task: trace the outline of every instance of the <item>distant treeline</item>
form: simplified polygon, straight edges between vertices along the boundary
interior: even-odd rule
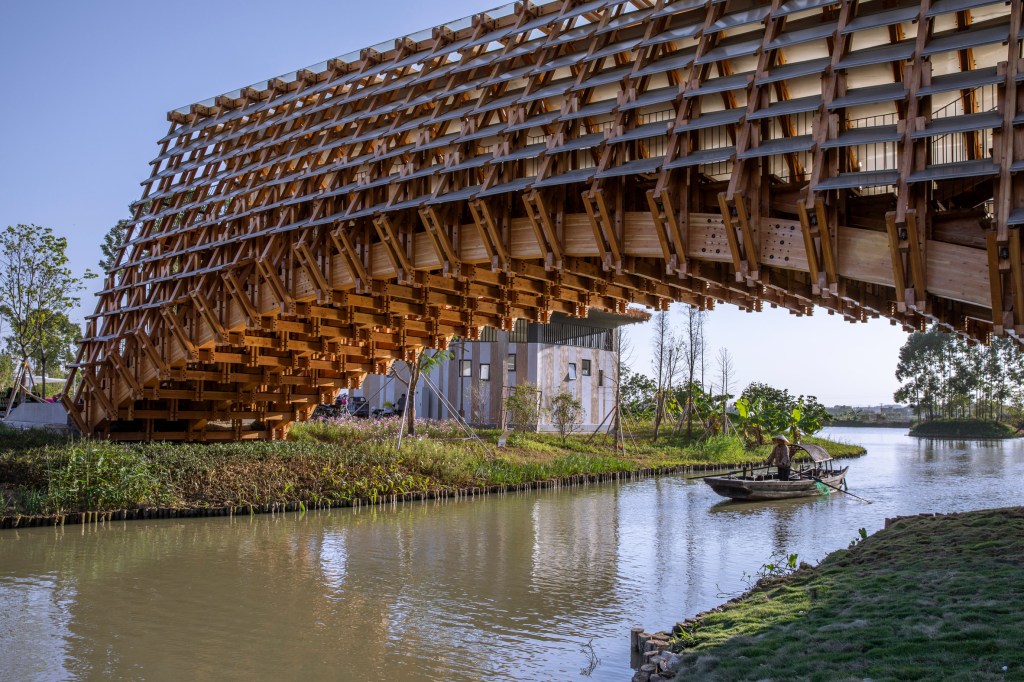
[[[1006,338],[994,338],[989,345],[971,344],[960,337],[934,329],[912,334],[900,351],[896,377],[902,384],[894,395],[895,401],[913,406],[919,420],[950,419],[985,419],[1020,423],[1024,412],[1024,355],[1012,341]]]

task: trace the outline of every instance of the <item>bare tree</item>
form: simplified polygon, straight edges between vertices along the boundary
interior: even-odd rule
[[[721,402],[722,432],[727,433],[729,429],[729,421],[727,411],[727,406],[730,395],[732,376],[735,370],[732,357],[727,348],[723,347],[719,351],[717,359]]]
[[[685,334],[684,347],[685,357],[683,362],[687,377],[687,400],[684,412],[687,416],[687,435],[692,436],[692,429],[694,406],[694,399],[693,395],[696,378],[699,372],[702,390],[704,372],[705,342],[704,325],[706,313],[695,307],[689,306],[686,311],[686,319],[684,325]]]
[[[613,369],[614,373],[614,419],[612,427],[615,434],[615,445],[617,449],[624,449],[624,443],[622,425],[621,392],[621,381],[624,369],[633,356],[633,346],[624,328],[618,327],[613,332],[615,364]]]
[[[667,310],[654,315],[655,335],[652,365],[655,372],[656,396],[654,423],[654,441],[658,438],[661,424],[665,417],[667,409],[667,401],[675,381],[678,377],[683,354],[683,345],[681,340],[677,339],[671,328]]]
[[[453,357],[453,352],[446,350],[437,350],[429,353],[423,351],[419,352],[415,361],[401,363],[404,367],[408,376],[403,376],[396,365],[393,369],[393,374],[400,382],[406,386],[407,392],[399,400],[401,407],[398,411],[406,427],[408,436],[415,436],[416,419],[415,408],[417,390],[420,378],[424,373],[429,374],[432,370]]]

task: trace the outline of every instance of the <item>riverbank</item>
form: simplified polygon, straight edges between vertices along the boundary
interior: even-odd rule
[[[557,436],[545,434],[517,434],[512,447],[497,448],[498,432],[480,432],[480,440],[468,439],[454,422],[424,422],[417,437],[406,439],[401,450],[395,450],[396,421],[352,420],[341,422],[312,423],[295,426],[288,441],[214,444],[158,443],[125,444],[101,441],[70,440],[43,433],[0,431],[0,490],[3,506],[0,527],[86,522],[93,520],[228,515],[362,505],[396,501],[439,498],[683,472],[703,473],[763,461],[770,450],[769,445],[746,450],[738,437],[715,437],[705,440],[687,440],[681,436],[627,442],[625,451],[615,451],[607,442],[582,436],[570,437],[564,445]],[[865,449],[853,445],[808,439],[822,444],[836,457],[859,456]]]
[[[992,420],[970,419],[936,419],[923,422],[915,426],[910,430],[909,435],[922,438],[984,439],[1019,438],[1021,434],[1008,424]]]
[[[905,679],[1016,679],[1024,675],[1024,625],[1018,617],[1024,594],[1024,508],[1019,508],[900,518],[887,521],[885,529],[832,554],[816,567],[803,565],[789,576],[764,578],[747,594],[677,625],[670,645],[679,655],[647,656],[671,664],[678,680]],[[653,678],[641,671],[634,679],[674,679],[670,673]]]
[[[913,426],[912,421],[899,421],[877,422],[855,420],[833,419],[829,422],[829,426],[836,427],[867,428],[879,428],[908,429]]]

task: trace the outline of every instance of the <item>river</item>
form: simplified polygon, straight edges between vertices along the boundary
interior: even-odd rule
[[[723,503],[702,482],[673,477],[472,499],[300,514],[132,522],[0,531],[0,680],[126,679],[489,680],[629,680],[629,628],[664,629],[743,590],[749,578],[776,552],[795,553],[813,563],[858,537],[858,528],[876,532],[890,516],[1024,505],[1024,442],[917,441],[894,429],[834,428],[823,435],[867,446],[869,454],[850,463],[849,490],[874,502],[868,505],[845,495],[775,503]]]

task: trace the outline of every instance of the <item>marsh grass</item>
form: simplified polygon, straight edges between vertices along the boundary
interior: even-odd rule
[[[249,441],[217,444],[156,442],[128,444],[68,438],[45,433],[19,432],[0,428],[0,481],[7,514],[47,514],[154,506],[194,507],[298,502],[319,504],[340,503],[357,498],[376,500],[392,495],[493,485],[518,485],[582,475],[606,474],[644,469],[763,461],[768,448],[745,450],[739,438],[717,436],[705,441],[680,437],[629,442],[626,451],[616,453],[607,439],[573,436],[563,446],[557,434],[519,434],[515,447],[497,448],[498,431],[479,430],[481,442],[470,438],[454,421],[424,421],[418,424],[418,437],[405,439],[401,450],[395,449],[398,421],[350,419],[296,424],[286,442]]]
[[[826,558],[818,567],[801,569],[790,577],[764,581],[743,599],[702,617],[679,641],[685,658],[677,680],[699,679],[716,681],[872,679],[876,680],[953,679],[974,680],[1021,679],[1024,674],[1024,625],[1019,617],[1024,594],[1024,509],[1017,508],[902,520],[895,525]]]

